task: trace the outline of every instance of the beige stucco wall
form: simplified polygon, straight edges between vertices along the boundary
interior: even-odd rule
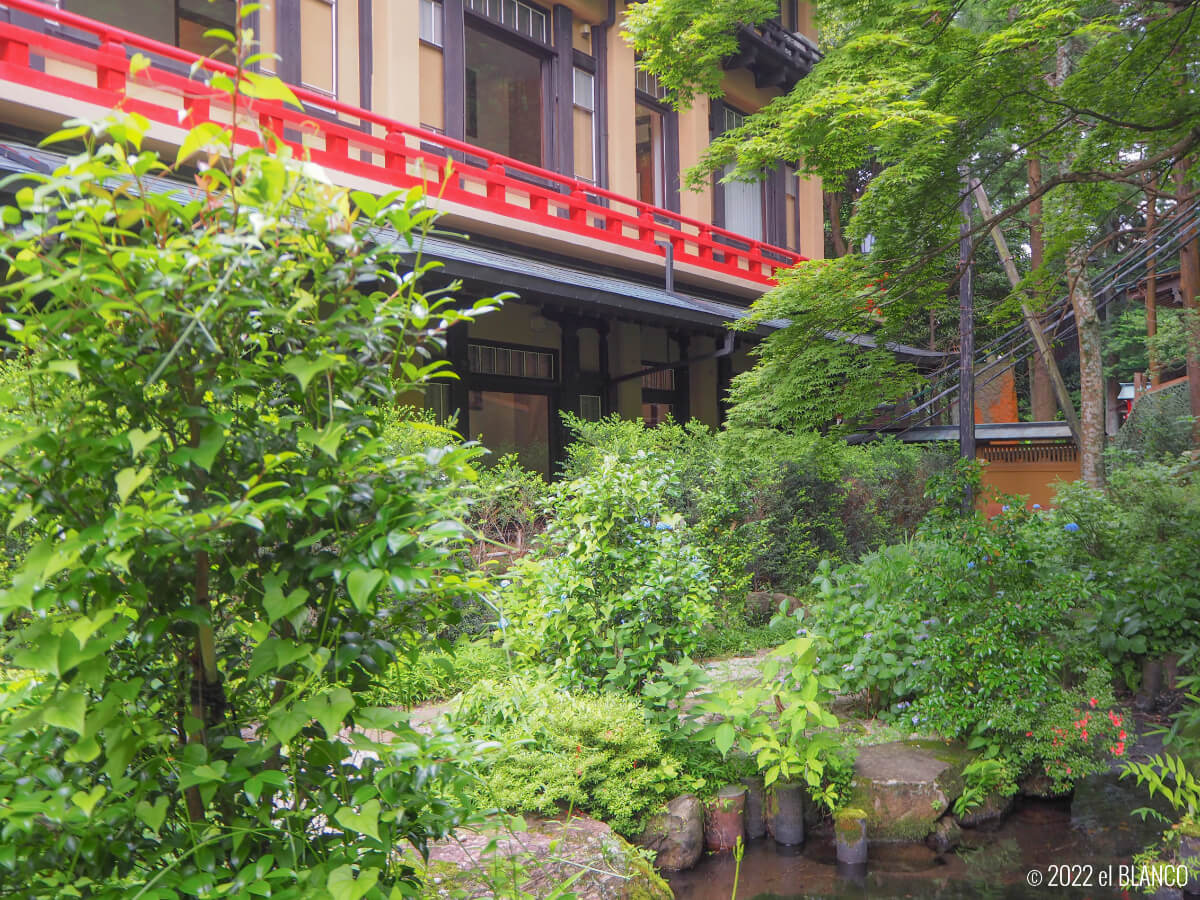
[[[689,367],[689,410],[691,417],[713,427],[717,426],[719,420],[717,398],[717,362],[714,358],[694,363]],[[689,355],[694,357],[708,355],[718,348],[720,341],[704,337],[693,337],[689,349]]]
[[[635,143],[635,58],[633,50],[619,35],[614,27],[608,42],[608,156],[609,186],[611,190],[629,196],[636,196]]]
[[[712,205],[711,188],[706,185],[703,190],[697,191],[688,190],[683,181],[685,173],[699,162],[703,151],[709,146],[710,124],[710,100],[706,97],[699,97],[690,109],[680,111],[678,116],[679,132],[680,190],[680,212],[686,216],[708,222],[712,221]]]
[[[610,372],[615,376],[635,371],[641,368],[642,351],[641,344],[641,329],[637,324],[625,322],[616,322],[612,327],[609,340],[610,362]],[[633,378],[621,382],[616,385],[616,407],[613,411],[626,418],[641,419],[642,390],[640,380]]]
[[[557,324],[540,316],[536,308],[532,306],[509,301],[496,311],[482,316],[469,326],[468,335],[472,338],[559,350],[561,346],[561,330]]]
[[[390,0],[385,3],[375,3],[373,7],[374,37],[373,106],[380,114],[397,119],[406,124],[417,125],[421,120],[421,58],[419,52],[419,0]]]

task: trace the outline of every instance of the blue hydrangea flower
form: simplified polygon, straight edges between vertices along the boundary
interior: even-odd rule
[[[1079,524],[1072,522],[1067,523],[1063,526],[1065,531],[1074,533],[1080,530]]]
[[[656,531],[669,531],[673,530],[673,526],[669,523],[660,521],[655,526]]]
[[[1042,508],[1040,504],[1039,504],[1033,504],[1032,509],[1037,510],[1043,509]]]
[[[975,561],[971,561],[967,563],[967,569],[971,569],[975,568]]]

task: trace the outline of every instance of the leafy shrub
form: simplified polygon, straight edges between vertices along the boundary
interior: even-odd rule
[[[1079,484],[1065,486],[1058,492],[1058,507],[1048,536],[1066,563],[1084,574],[1099,604],[1092,622],[1099,645],[1113,664],[1123,665],[1128,682],[1135,683],[1138,658],[1180,651],[1200,640],[1200,568],[1196,564],[1196,549],[1200,544],[1200,483],[1193,468],[1183,462],[1167,463],[1147,461],[1135,466],[1120,467],[1110,473],[1107,494]]]
[[[1169,386],[1143,396],[1134,405],[1130,415],[1123,424],[1113,441],[1113,448],[1119,458],[1123,456],[1133,463],[1145,460],[1154,461],[1175,458],[1190,449],[1192,423],[1187,383],[1182,383]]]
[[[475,790],[480,803],[512,811],[554,815],[568,807],[593,815],[626,836],[640,833],[647,815],[686,787],[680,762],[663,749],[658,730],[647,722],[644,711],[635,700],[607,692],[596,695],[568,693],[544,681],[520,679],[511,681],[483,681],[467,691],[453,717],[456,727],[476,739],[497,741],[503,749],[482,772],[482,784]]]
[[[1097,767],[1113,745],[1102,721],[1091,730],[1092,741],[1071,742],[1046,731],[1044,727],[1066,727],[1086,712],[1093,696],[1105,711],[1112,706],[1109,669],[1090,642],[1079,620],[1091,606],[1084,580],[1057,561],[1056,520],[1014,507],[989,523],[945,511],[929,516],[913,541],[874,553],[857,565],[825,570],[815,580],[821,600],[813,607],[813,622],[831,643],[822,658],[827,672],[839,678],[845,690],[864,693],[869,705],[894,721],[907,721],[914,728],[968,741],[968,746],[1008,760],[1020,775],[1048,768],[1053,778],[1074,779]],[[947,501],[962,495],[952,484],[946,491]]]
[[[486,679],[501,679],[511,673],[511,663],[505,651],[488,640],[459,639],[450,650],[426,650],[399,657],[385,669],[380,678],[367,692],[366,702],[380,706],[409,707],[420,704],[445,700]]]
[[[715,659],[737,655],[744,655],[778,646],[795,634],[794,626],[784,622],[750,625],[735,622],[707,629],[702,632],[693,654],[697,660]]]
[[[665,661],[673,661],[694,651],[701,627],[711,618],[713,593],[707,572],[677,517],[661,516],[662,497],[678,490],[678,479],[667,460],[638,456],[632,466],[608,456],[591,474],[552,487],[552,518],[531,553],[516,562],[504,580],[499,603],[504,617],[503,632],[508,645],[521,656],[550,665],[558,681],[565,686],[635,691]]]
[[[546,505],[549,499],[548,487],[539,473],[522,468],[515,453],[503,456],[492,465],[482,468],[474,491],[471,514],[472,525],[483,540],[481,547],[485,554],[480,561],[488,559],[487,552],[496,547],[500,549],[499,557],[507,559],[514,553],[518,554],[527,551],[533,539],[545,526]]]
[[[594,423],[567,416],[566,421],[576,439],[568,446],[565,470],[569,478],[588,474],[608,453],[630,463],[638,453],[671,459],[680,477],[680,490],[663,499],[670,509],[685,519],[706,561],[725,608],[735,616],[748,589],[753,586],[797,592],[806,585],[821,558],[854,559],[866,551],[907,535],[931,505],[924,495],[925,480],[945,467],[948,456],[939,446],[904,445],[892,439],[859,447],[815,434],[788,434],[772,430],[735,428],[716,433],[694,421],[682,426],[670,422],[653,429],[613,416]]]
[[[0,700],[0,802],[5,820],[0,885],[29,897],[227,895],[241,891],[298,897],[345,890],[384,896],[410,878],[392,850],[405,842],[420,848],[473,814],[464,791],[473,748],[445,732],[418,733],[391,711],[368,707],[363,692],[385,661],[452,613],[450,599],[479,592],[480,581],[465,571],[462,485],[472,478],[470,447],[431,454],[396,453],[383,438],[385,408],[443,367],[421,361],[443,349],[443,328],[468,318],[447,299],[423,296],[397,249],[433,220],[418,191],[379,198],[334,189],[287,154],[234,148],[230,134],[202,125],[187,142],[217,146],[202,179],[140,147],[145,121],[130,115],[100,126],[73,125],[59,137],[87,145],[53,174],[24,177],[0,238],[6,332],[30,365],[17,381],[21,402],[0,402],[0,515],[27,540],[0,582],[0,614],[8,636],[2,663],[29,674]],[[198,182],[195,197],[156,192],[141,179],[150,174]],[[355,736],[355,749],[372,751],[353,766],[347,727],[380,729],[384,737]],[[395,229],[398,241],[377,241],[380,229]]]

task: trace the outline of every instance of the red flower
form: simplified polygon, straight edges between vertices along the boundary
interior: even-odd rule
[[[1125,748],[1125,743],[1122,741],[1117,744],[1113,749],[1114,754],[1118,756],[1123,755]]]
[[[1081,733],[1081,737],[1084,741],[1088,739],[1088,733],[1085,729]]]
[[[1126,734],[1125,730],[1120,730],[1118,737],[1120,741],[1124,742],[1126,738]]]
[[[1098,705],[1098,701],[1095,697],[1091,697],[1089,701],[1090,707],[1094,708]]]
[[[1027,737],[1031,737],[1033,736],[1033,732],[1032,731],[1028,731],[1026,734]]]
[[[1072,773],[1072,771],[1071,767],[1066,767],[1065,770],[1068,775]]]

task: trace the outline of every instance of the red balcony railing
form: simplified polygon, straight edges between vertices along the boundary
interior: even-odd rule
[[[433,132],[417,128],[301,88],[292,88],[305,110],[280,101],[243,99],[234,140],[246,146],[261,142],[261,133],[243,123],[257,121],[263,131],[280,137],[332,173],[348,176],[337,180],[363,187],[408,188],[419,185],[445,203],[513,220],[515,226],[536,225],[586,238],[608,248],[664,256],[666,243],[672,247],[675,262],[770,287],[775,272],[806,259],[800,255]],[[119,104],[168,129],[187,129],[206,121],[228,125],[234,120],[229,95],[208,85],[212,73],[236,74],[231,66],[210,60],[199,59],[188,51],[32,0],[2,0],[0,7],[27,13],[45,22],[45,31],[0,22],[0,81],[109,109]],[[137,51],[150,58],[151,64],[135,74],[129,71],[129,57]]]

